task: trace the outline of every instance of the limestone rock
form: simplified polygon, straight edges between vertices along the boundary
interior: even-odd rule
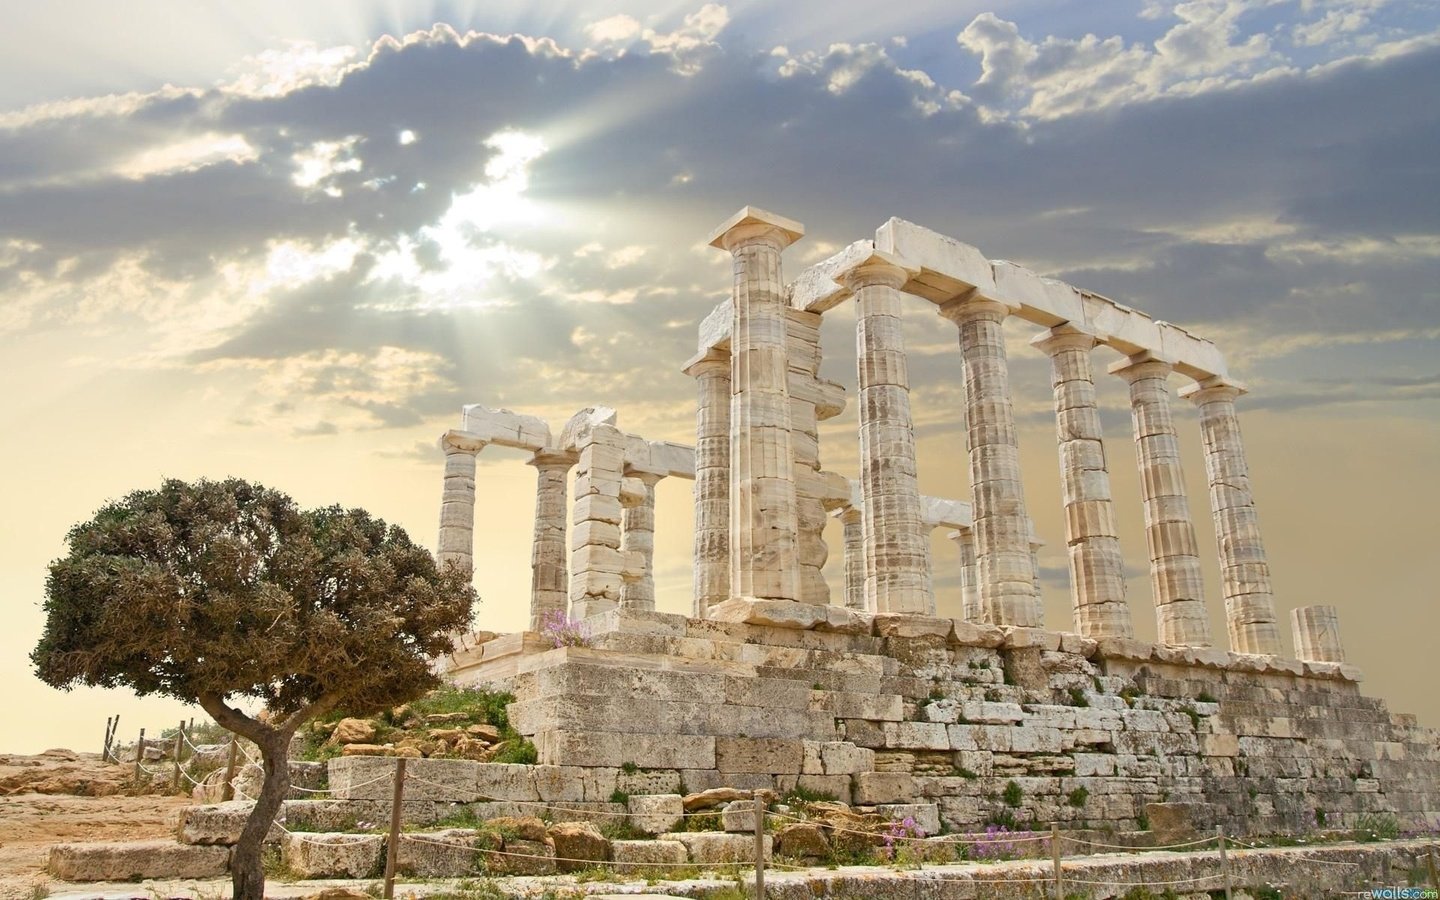
[[[223,803],[188,807],[182,810],[178,830],[178,838],[181,843],[196,845],[231,845],[238,843],[242,831],[254,807],[253,801],[233,801]],[[278,841],[283,834],[279,824],[274,824],[265,838],[267,842]]]
[[[649,834],[661,834],[669,831],[682,821],[684,810],[682,797],[676,794],[630,796],[628,799],[627,808],[630,823],[639,830]]]
[[[556,873],[555,846],[547,840],[542,841],[522,840],[505,840],[503,850],[496,852],[482,851],[481,856],[487,871],[494,875],[548,875]]]
[[[752,792],[726,787],[719,787],[687,795],[683,799],[682,804],[685,811],[690,812],[708,809],[738,800],[747,799],[752,796]]]
[[[668,840],[618,840],[611,843],[612,858],[615,864],[612,868],[618,874],[635,874],[664,878],[668,868],[685,864],[689,858],[686,846],[680,842]]]
[[[512,839],[536,842],[544,842],[548,835],[546,824],[540,818],[533,816],[516,817],[508,816],[489,818],[486,823],[487,828],[503,835],[507,842]]]
[[[723,830],[728,833],[753,833],[755,826],[755,804],[753,800],[735,800],[726,805],[721,813],[721,818]]]
[[[296,833],[287,835],[282,843],[282,862],[295,876],[306,879],[321,878],[371,878],[381,870],[386,838],[380,835],[359,835],[344,833]]]
[[[228,870],[229,851],[226,847],[190,845],[164,839],[138,842],[59,844],[49,849],[48,870],[51,875],[63,881],[140,881],[148,879],[213,878],[223,876]]]
[[[439,831],[402,833],[397,851],[397,872],[410,877],[436,878],[455,877],[471,874],[477,867],[477,849],[493,849],[501,845],[494,838],[471,829],[448,829]]]
[[[890,803],[902,803],[915,797],[915,783],[913,777],[906,773],[870,772],[854,775],[852,781],[853,802],[857,805],[866,806]]]
[[[557,865],[560,872],[579,871],[587,868],[588,864],[608,861],[611,857],[611,842],[604,837],[593,824],[585,822],[565,822],[551,826],[547,832],[554,846]]]
[[[701,865],[728,864],[754,864],[755,842],[752,834],[726,834],[711,832],[679,832],[665,835],[664,840],[677,842],[684,845],[692,862]],[[763,837],[764,859],[769,860],[773,847],[773,837],[767,834]]]
[[[781,828],[775,835],[775,852],[780,855],[794,859],[813,861],[821,861],[829,859],[831,852],[831,846],[822,829],[817,825],[809,823],[794,823]]]
[[[392,757],[396,755],[394,746],[388,745],[378,745],[366,743],[353,743],[344,745],[341,752],[343,757],[358,757],[362,756],[373,757]]]
[[[346,718],[336,724],[335,728],[330,737],[331,742],[343,745],[362,744],[369,744],[373,743],[377,735],[376,725],[368,719]]]

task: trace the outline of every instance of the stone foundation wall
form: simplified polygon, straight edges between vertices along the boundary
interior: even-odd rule
[[[458,684],[487,684],[516,694],[510,721],[535,742],[546,777],[577,784],[554,795],[597,803],[637,773],[680,792],[723,786],[813,791],[862,805],[933,801],[948,829],[973,830],[992,822],[1128,829],[1144,826],[1146,803],[1193,804],[1202,827],[1221,825],[1232,833],[1266,833],[1349,826],[1366,813],[1392,813],[1407,827],[1440,818],[1440,735],[1360,694],[1354,667],[1175,648],[918,616],[836,616],[812,630],[701,620],[659,613],[618,610],[592,618],[593,646],[549,649],[529,637],[495,640],[449,673]]]

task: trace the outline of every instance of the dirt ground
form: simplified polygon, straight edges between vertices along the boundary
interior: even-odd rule
[[[169,836],[175,834],[180,809],[195,802],[186,797],[149,795],[129,796],[121,793],[131,771],[127,766],[102,766],[98,754],[82,754],[57,750],[34,756],[0,755],[0,900],[25,900],[38,895],[48,881],[44,871],[50,845],[75,841],[125,841]]]

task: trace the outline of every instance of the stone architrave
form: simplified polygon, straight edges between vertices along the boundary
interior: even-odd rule
[[[439,444],[445,455],[445,463],[437,554],[439,565],[454,564],[469,575],[473,573],[475,502],[476,496],[475,480],[477,455],[487,443],[463,432],[451,430],[440,438]]]
[[[566,531],[567,505],[567,478],[575,458],[565,453],[540,451],[527,463],[537,468],[537,489],[532,554],[532,586],[530,630],[539,632],[544,626],[547,615],[565,614],[568,600]]]
[[[858,509],[846,507],[835,512],[843,527],[844,569],[844,604],[846,608],[862,612],[867,610],[865,587],[866,579],[866,567],[863,530],[863,517]]]
[[[1245,391],[1239,384],[1212,378],[1181,390],[1180,395],[1192,401],[1199,408],[1212,514],[1219,556],[1228,634],[1232,651],[1260,655],[1280,655],[1281,647],[1268,562],[1260,532],[1234,400]]]
[[[1091,637],[1133,637],[1130,611],[1126,598],[1125,564],[1117,530],[1090,355],[1097,339],[1069,325],[1059,325],[1037,336],[1031,343],[1051,358],[1057,430],[1074,621],[1077,633]]]
[[[624,577],[620,597],[620,606],[627,609],[653,611],[655,607],[653,565],[655,526],[655,503],[656,485],[663,476],[650,473],[637,473],[625,481],[635,483],[638,489],[633,496],[622,492],[621,552],[625,559]]]
[[[1171,365],[1146,353],[1118,361],[1108,369],[1128,382],[1150,561],[1152,590],[1156,609],[1158,642],[1168,646],[1209,647],[1212,641],[1204,603],[1203,575],[1187,498],[1167,380]]]
[[[781,251],[803,235],[803,225],[761,210],[746,206],[718,228],[709,243],[733,254],[731,457],[731,593],[737,599],[800,600],[797,502],[791,434],[786,343],[786,305],[781,268]]]
[[[1339,632],[1337,609],[1333,605],[1314,605],[1292,609],[1292,626],[1297,659],[1311,662],[1344,663],[1345,658]]]
[[[963,529],[950,532],[947,537],[955,543],[960,556],[960,583],[962,603],[962,616],[965,621],[978,623],[982,621],[978,585],[977,562],[973,530]]]
[[[935,606],[928,559],[928,537],[922,521],[906,357],[901,324],[901,288],[912,272],[892,255],[875,252],[834,277],[855,295],[857,306],[857,352],[860,459],[865,551],[867,555],[866,605],[880,613],[932,614]]]
[[[943,304],[939,313],[957,324],[965,374],[966,413],[980,600],[984,623],[1040,628],[1044,620],[1035,582],[1034,562],[1030,550],[1030,522],[1025,506],[1002,323],[1013,308],[972,291]]]
[[[729,352],[711,349],[691,361],[684,371],[696,379],[698,394],[695,457],[694,510],[694,603],[692,613],[696,618],[705,618],[710,606],[730,599],[730,437],[731,361]]]
[[[612,610],[619,606],[624,558],[620,548],[622,513],[620,497],[624,465],[624,436],[614,425],[590,424],[580,430],[576,437],[578,456],[572,517],[570,583],[570,612],[572,617],[583,618]]]

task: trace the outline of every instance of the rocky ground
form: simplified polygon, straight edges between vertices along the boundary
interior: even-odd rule
[[[44,871],[50,845],[71,841],[122,841],[171,836],[175,831],[180,809],[195,802],[186,797],[154,795],[131,796],[127,793],[131,767],[100,764],[99,755],[53,750],[34,756],[0,754],[0,900],[24,900],[39,895],[48,881]]]

